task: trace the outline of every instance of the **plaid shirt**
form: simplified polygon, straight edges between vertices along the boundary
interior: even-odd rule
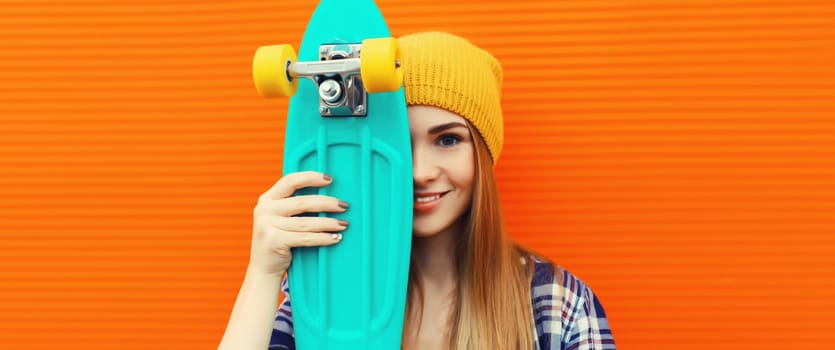
[[[553,265],[545,261],[534,258],[535,266],[531,289],[534,320],[533,324],[536,341],[533,348],[537,350],[616,350],[614,340],[603,307],[588,286],[568,271],[560,268],[562,284],[560,285]],[[277,350],[282,349],[295,350],[292,317],[288,284],[286,277],[281,285],[285,298],[277,312],[269,348]]]

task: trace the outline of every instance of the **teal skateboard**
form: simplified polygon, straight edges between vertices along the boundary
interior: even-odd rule
[[[265,46],[258,49],[253,60],[253,76],[259,93],[264,96],[290,96],[286,133],[283,168],[284,174],[307,170],[315,170],[334,176],[333,184],[320,189],[309,188],[298,191],[297,195],[317,193],[336,197],[350,204],[349,209],[343,214],[321,213],[316,215],[336,217],[351,222],[341,242],[331,247],[293,249],[293,260],[288,273],[296,345],[298,349],[400,349],[405,306],[411,243],[413,188],[410,138],[397,41],[391,37],[384,19],[372,0],[322,0],[309,21],[297,58],[290,45]]]

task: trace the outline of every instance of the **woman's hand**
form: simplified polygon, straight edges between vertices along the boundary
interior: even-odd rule
[[[332,212],[344,212],[348,205],[333,197],[318,195],[303,195],[292,197],[297,190],[308,187],[322,187],[330,184],[332,180],[329,176],[316,172],[297,172],[285,176],[260,197],[254,211],[253,233],[250,262],[221,343],[218,349],[265,349],[269,342],[274,323],[280,282],[291,261],[291,247],[334,245],[341,240],[341,232],[347,228],[347,223],[333,218],[317,217],[297,217],[293,216],[305,213]]]
[[[292,259],[291,247],[307,247],[332,245],[338,243],[342,237],[341,232],[347,228],[347,221],[323,217],[295,216],[303,213],[338,212],[345,212],[349,205],[332,196],[316,195],[308,195],[292,196],[297,190],[307,187],[321,187],[331,184],[332,177],[315,171],[307,171],[288,174],[275,183],[270,189],[261,195],[254,210],[252,243],[249,269],[279,277],[285,273]]]

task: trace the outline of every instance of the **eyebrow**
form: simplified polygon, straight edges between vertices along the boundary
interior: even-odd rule
[[[448,123],[435,126],[429,129],[428,132],[429,134],[433,134],[441,132],[446,130],[449,129],[457,127],[468,127],[464,124],[459,122],[450,122],[452,123]]]

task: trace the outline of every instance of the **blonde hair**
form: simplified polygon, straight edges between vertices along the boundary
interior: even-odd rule
[[[500,209],[497,187],[494,179],[492,159],[487,146],[477,131],[468,123],[474,144],[475,174],[473,196],[470,208],[462,217],[465,229],[456,239],[455,253],[457,257],[455,267],[458,279],[446,334],[450,349],[529,349],[534,344],[533,319],[530,285],[533,273],[534,263],[529,254],[510,239],[505,230]],[[423,287],[418,277],[418,268],[413,259],[410,269],[404,333],[416,326],[419,332],[424,296]],[[411,317],[417,310],[416,319]]]

